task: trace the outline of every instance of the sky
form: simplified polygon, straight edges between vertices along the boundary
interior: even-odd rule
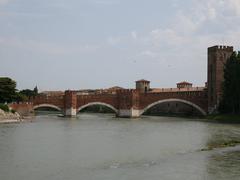
[[[0,76],[7,76],[17,81],[17,89],[33,88],[37,85],[40,90],[52,90],[108,88],[114,86],[120,86],[126,88],[134,88],[136,80],[146,79],[151,81],[151,87],[175,87],[178,81],[190,81],[196,86],[203,86],[207,78],[207,48],[216,45],[233,45],[235,50],[240,50],[240,0],[136,0],[0,0]]]

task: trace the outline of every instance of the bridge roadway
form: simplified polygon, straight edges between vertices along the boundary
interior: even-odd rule
[[[152,107],[159,104],[169,102],[178,102],[186,104],[191,106],[203,115],[207,114],[208,107],[208,103],[207,90],[204,88],[199,88],[199,90],[175,91],[165,91],[157,92],[151,91],[143,93],[135,89],[122,89],[118,90],[114,93],[105,93],[90,95],[78,95],[77,91],[72,91],[70,90],[66,91],[61,95],[40,95],[36,97],[29,103],[11,104],[10,106],[17,111],[25,108],[25,110],[32,111],[38,108],[43,107],[50,107],[63,112],[64,116],[75,116],[78,112],[87,107],[93,105],[102,105],[106,106],[110,108],[115,112],[117,116],[122,117],[139,117],[145,112]]]

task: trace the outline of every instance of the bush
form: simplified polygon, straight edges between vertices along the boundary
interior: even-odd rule
[[[15,114],[17,112],[13,109],[11,109],[11,113]]]
[[[1,109],[6,112],[9,112],[9,107],[7,105],[1,104],[0,105],[0,109]]]

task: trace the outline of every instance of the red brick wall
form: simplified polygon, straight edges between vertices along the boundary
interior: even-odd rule
[[[68,109],[72,108],[76,109],[77,107],[77,96],[75,91],[65,91],[64,102],[64,106],[65,110]]]
[[[26,116],[32,113],[33,111],[33,105],[32,103],[28,103],[24,102],[26,103],[17,103],[9,104],[10,109],[11,108],[20,114],[20,115],[25,116]]]
[[[205,91],[198,91],[196,92],[170,92],[152,93],[145,93],[140,95],[140,103],[139,108],[142,109],[143,109],[149,105],[160,100],[171,99],[179,99],[191,102],[192,103],[197,105],[207,112],[207,95]]]
[[[110,105],[117,109],[118,109],[118,107],[117,96],[113,94],[100,94],[96,95],[81,95],[77,96],[77,109],[81,108],[80,107],[85,105],[89,103],[98,102],[105,103]]]
[[[64,110],[72,107],[78,109],[83,106],[89,103],[99,102],[108,104],[112,106],[117,109],[143,109],[149,105],[160,100],[171,99],[179,99],[188,101],[193,103],[199,106],[207,112],[207,91],[178,92],[174,92],[148,93],[141,93],[136,90],[118,90],[116,94],[108,94],[86,95],[76,95],[76,92],[72,91],[66,91],[64,96],[48,96],[44,95],[38,96],[32,100],[33,102],[32,107],[37,105],[44,104],[49,104],[54,105]],[[18,107],[22,107],[19,105],[15,105],[12,109],[16,109]]]
[[[40,95],[38,96],[33,99],[32,100],[34,106],[44,104],[49,104],[54,105],[60,108],[60,109],[64,109],[65,105],[64,107],[64,96],[50,96],[44,95]]]

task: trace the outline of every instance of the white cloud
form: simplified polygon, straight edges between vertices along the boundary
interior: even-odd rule
[[[150,32],[150,40],[154,46],[172,46],[179,45],[183,44],[186,40],[187,39],[183,36],[178,35],[176,31],[172,29],[155,29]]]
[[[116,45],[120,43],[122,39],[122,37],[110,37],[107,39],[107,43],[111,45]]]
[[[229,4],[230,8],[234,10],[236,14],[236,15],[240,16],[240,1],[238,0],[230,0],[225,3]]]
[[[209,8],[208,9],[208,16],[210,20],[214,20],[216,18],[217,14],[216,9],[212,7],[211,7]]]
[[[137,39],[137,32],[136,31],[132,31],[131,33],[131,37],[134,39]]]
[[[156,58],[158,55],[158,53],[150,51],[151,50],[147,50],[142,52],[141,51],[140,56],[144,56],[152,58]]]
[[[134,52],[136,55],[129,59],[148,61],[150,59],[155,59],[162,63],[163,67],[167,63],[174,64],[175,67],[182,67],[185,63],[188,68],[192,68],[196,70],[199,68],[205,69],[206,65],[206,49],[211,46],[218,45],[229,45],[234,46],[236,50],[240,48],[239,42],[240,42],[240,19],[236,12],[240,13],[240,10],[235,10],[240,8],[240,1],[231,0],[227,1],[223,0],[208,0],[196,1],[195,5],[190,8],[192,9],[180,9],[169,23],[163,27],[161,25],[142,36],[135,34],[135,31],[131,32],[130,31],[132,39],[137,37],[138,47],[131,47],[136,48]],[[162,61],[164,58],[168,62]]]

